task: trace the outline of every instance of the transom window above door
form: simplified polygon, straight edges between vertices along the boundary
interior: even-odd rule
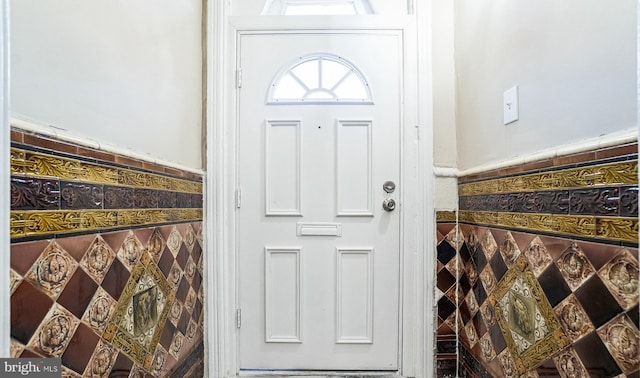
[[[290,16],[305,15],[353,15],[372,14],[374,13],[368,0],[267,0],[262,15],[286,15]]]
[[[314,54],[301,57],[291,64],[286,66],[275,78],[270,85],[267,104],[285,104],[308,103],[314,104],[329,103],[360,104],[373,104],[369,85],[361,71],[342,57],[329,54]]]

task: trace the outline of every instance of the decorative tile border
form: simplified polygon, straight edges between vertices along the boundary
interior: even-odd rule
[[[196,221],[203,219],[203,208],[194,208],[192,209],[165,209],[99,210],[75,211],[64,210],[58,211],[11,211],[10,216],[10,233],[11,239],[30,237],[41,237],[61,234],[88,233],[121,228],[128,228],[133,226],[156,225]]]
[[[436,221],[440,223],[449,222],[456,222],[457,218],[456,217],[456,211],[436,211]]]
[[[501,227],[520,230],[596,239],[606,241],[613,241],[626,242],[637,245],[638,241],[638,218],[616,217],[607,217],[568,215],[503,212],[495,212],[460,210],[459,215],[459,221],[465,223]]]
[[[506,193],[577,188],[596,186],[606,186],[632,184],[638,184],[638,164],[637,160],[594,165],[576,168],[550,171],[532,174],[520,175],[459,184],[459,195],[464,196],[485,194]]]
[[[158,174],[135,170],[127,168],[95,163],[53,154],[31,151],[27,149],[12,147],[11,152],[11,174],[41,177],[57,177],[61,179],[104,184],[108,184],[160,190],[166,190],[202,194],[202,183]]]

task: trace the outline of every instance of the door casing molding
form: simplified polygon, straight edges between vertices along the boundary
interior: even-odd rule
[[[403,213],[401,237],[401,302],[399,375],[409,377],[429,377],[434,370],[433,338],[434,320],[432,275],[424,272],[435,272],[433,256],[435,230],[433,204],[431,126],[430,81],[429,62],[425,62],[424,40],[429,35],[420,37],[415,15],[396,18],[370,16],[354,21],[339,20],[322,17],[289,18],[265,16],[255,17],[229,17],[229,4],[225,1],[209,1],[207,12],[207,127],[207,165],[205,225],[206,304],[205,335],[206,370],[210,377],[235,377],[239,368],[238,341],[235,314],[237,299],[237,284],[236,247],[237,221],[235,211],[235,195],[236,183],[238,99],[235,86],[238,35],[243,32],[346,31],[355,33],[370,30],[401,30],[404,36],[404,111],[403,118],[401,170],[403,194]]]

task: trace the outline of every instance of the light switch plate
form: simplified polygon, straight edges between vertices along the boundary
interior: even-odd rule
[[[503,120],[505,126],[516,121],[519,119],[518,102],[518,86],[514,86],[503,93]]]

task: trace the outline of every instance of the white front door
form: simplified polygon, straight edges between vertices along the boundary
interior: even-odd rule
[[[397,32],[303,33],[272,33],[240,33],[238,62],[240,69],[238,151],[238,297],[241,319],[239,335],[240,369],[359,370],[398,370],[400,302],[400,142],[402,95],[402,37]],[[280,88],[279,96],[308,91],[305,101],[269,101],[277,88],[272,87],[273,78],[284,77],[295,62],[318,57],[324,62],[294,68],[295,74],[284,79],[294,82],[289,90]],[[356,104],[352,99],[363,94],[357,80],[367,88],[372,98]],[[383,201],[391,199],[398,203],[395,209],[383,209]],[[393,182],[397,188],[383,190],[384,182]],[[350,87],[340,87],[340,81],[354,80]],[[340,101],[331,98],[337,94],[324,89],[335,88]]]

